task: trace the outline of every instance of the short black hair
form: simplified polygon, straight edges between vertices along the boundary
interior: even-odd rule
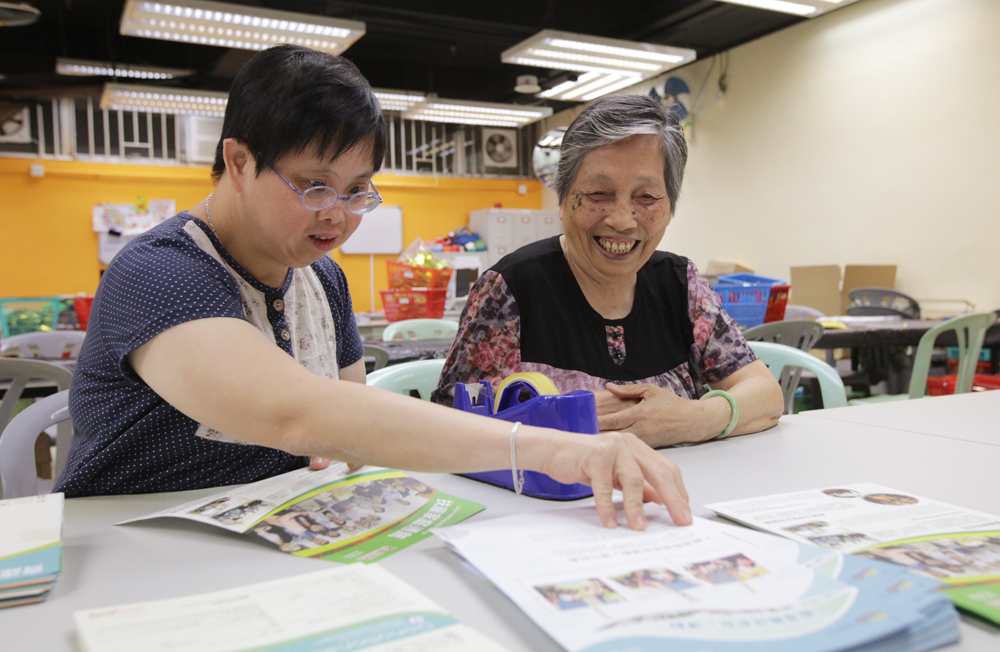
[[[223,140],[234,138],[246,144],[255,160],[258,177],[266,161],[275,163],[287,154],[299,154],[314,144],[322,155],[332,160],[361,143],[370,145],[374,172],[380,170],[387,144],[387,127],[378,101],[369,83],[353,63],[343,58],[299,46],[281,45],[256,53],[243,67],[233,80],[211,176],[216,183],[225,172]]]

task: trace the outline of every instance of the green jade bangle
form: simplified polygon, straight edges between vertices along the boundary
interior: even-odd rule
[[[727,400],[731,408],[732,414],[731,420],[725,429],[717,436],[713,439],[723,439],[733,432],[736,426],[739,418],[739,408],[734,398],[728,393],[722,390],[711,390],[702,396],[700,400],[704,400],[718,396]]]

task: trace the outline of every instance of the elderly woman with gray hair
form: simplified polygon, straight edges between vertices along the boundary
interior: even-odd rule
[[[489,379],[496,386],[509,374],[531,371],[544,373],[562,393],[582,389],[596,392],[600,430],[629,430],[655,448],[762,431],[776,424],[783,410],[782,392],[767,368],[756,356],[693,263],[682,256],[657,250],[678,200],[688,150],[679,124],[659,103],[646,96],[611,95],[596,100],[573,121],[563,139],[556,185],[564,234],[523,247],[502,259],[480,278],[469,297],[457,335],[432,400],[447,404],[453,400],[455,384]]]

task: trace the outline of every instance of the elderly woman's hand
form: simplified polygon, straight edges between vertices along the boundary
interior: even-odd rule
[[[712,430],[706,430],[699,413],[706,405],[680,397],[668,390],[649,383],[618,385],[607,383],[607,393],[597,391],[599,430],[604,431],[629,430],[654,448],[701,441],[714,435]]]

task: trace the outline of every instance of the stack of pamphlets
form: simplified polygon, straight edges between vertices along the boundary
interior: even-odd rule
[[[414,588],[377,566],[351,565],[223,591],[180,598],[86,610],[73,614],[82,648],[86,652],[188,652],[342,651],[416,652],[421,650],[447,652],[504,652],[501,646],[460,622]]]
[[[5,500],[0,500],[0,608],[36,603],[46,599],[60,573],[62,557],[62,533],[64,497],[62,493],[52,494]]]
[[[223,492],[125,522],[131,522],[162,517],[182,518],[208,524],[253,537],[283,552],[299,556],[342,562],[373,562],[430,536],[433,529],[460,522],[484,509],[483,505],[444,494],[398,471],[376,467],[366,467],[355,473],[350,472],[346,464],[334,463],[324,470],[316,471],[305,468],[247,485],[226,488]]]
[[[943,590],[956,605],[1000,625],[1000,518],[870,483],[860,483],[714,504],[706,506],[729,519],[795,540],[904,566],[912,572],[945,582]]]
[[[686,527],[674,526],[662,506],[647,506],[648,529],[640,532],[623,527],[608,530],[600,525],[593,507],[534,512],[453,527],[436,534],[490,580],[564,649],[574,652],[706,652],[820,652],[844,650],[911,652],[933,649],[959,640],[957,613],[948,598],[934,590],[941,581],[915,575],[898,566],[815,547],[744,528],[701,519]]]

